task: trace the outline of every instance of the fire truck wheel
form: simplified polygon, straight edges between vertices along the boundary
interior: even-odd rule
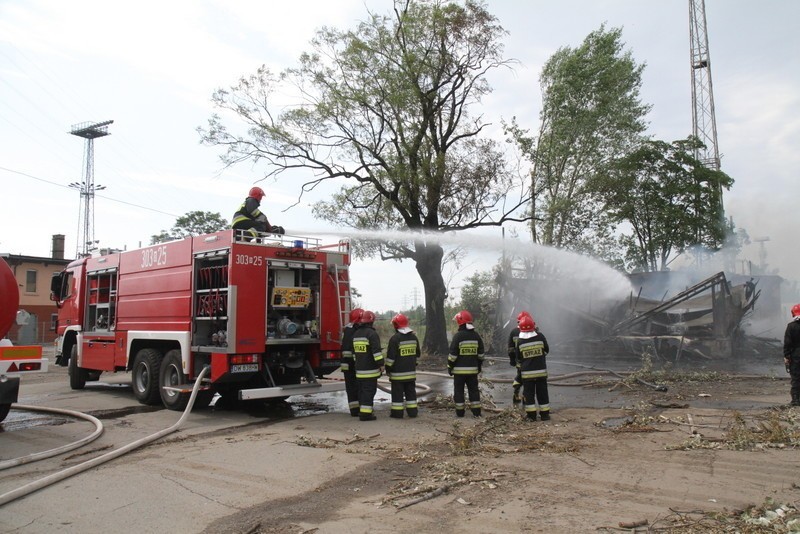
[[[0,422],[4,421],[9,412],[11,407],[10,403],[6,404],[0,404]]]
[[[71,389],[76,390],[84,389],[87,379],[87,372],[85,369],[78,367],[78,363],[77,344],[73,344],[71,350],[68,366],[69,381]]]
[[[140,403],[148,405],[154,405],[159,403],[161,399],[159,384],[159,372],[162,356],[160,352],[154,349],[147,348],[138,351],[135,358],[132,369],[132,384],[134,395]]]
[[[191,393],[187,393],[165,390],[163,386],[171,386],[184,385],[187,383],[186,378],[182,370],[182,365],[181,354],[179,350],[171,350],[166,353],[160,367],[159,378],[159,388],[162,402],[168,409],[173,410],[181,411],[185,409],[188,403]],[[197,403],[199,399],[199,395],[195,402]]]

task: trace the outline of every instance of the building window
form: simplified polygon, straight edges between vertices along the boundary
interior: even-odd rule
[[[53,313],[55,314],[51,314],[50,323],[50,329],[51,331],[55,331],[57,330],[58,320],[58,313]]]
[[[26,273],[26,289],[25,289],[27,293],[35,293],[37,289],[37,270],[28,270]]]

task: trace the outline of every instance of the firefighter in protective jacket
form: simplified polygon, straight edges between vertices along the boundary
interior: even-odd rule
[[[520,367],[523,386],[523,396],[525,412],[529,420],[535,421],[537,416],[537,403],[541,420],[546,421],[550,419],[550,413],[549,398],[547,386],[547,379],[546,356],[550,350],[545,336],[540,332],[536,330],[536,324],[531,316],[521,318],[519,323],[520,333],[516,353],[517,362],[521,362]]]
[[[519,322],[523,316],[530,316],[529,312],[522,310],[517,317],[517,326],[510,331],[508,341],[508,353],[510,365],[516,367],[516,375],[512,383],[513,393],[512,402],[516,404],[520,403],[522,399],[520,393],[522,382],[520,368],[521,362],[517,361],[516,356],[516,350],[520,331],[519,326]]]
[[[787,370],[790,374],[791,380],[790,392],[792,406],[800,406],[800,304],[796,304],[791,308],[792,320],[787,326],[784,337],[784,343],[783,347],[784,361]]]
[[[473,415],[477,417],[481,417],[481,407],[478,375],[481,371],[484,358],[484,346],[481,336],[476,332],[472,323],[473,319],[469,311],[462,310],[453,317],[458,325],[458,330],[453,336],[449,349],[448,364],[448,371],[453,377],[453,397],[457,416],[462,418],[465,414],[465,403],[464,386],[468,389],[469,405]]]
[[[355,363],[353,351],[353,336],[364,310],[359,308],[351,310],[349,317],[349,323],[343,328],[342,343],[342,361],[340,368],[344,376],[346,395],[351,416],[358,417],[359,415],[358,384],[356,379],[355,370]]]
[[[258,232],[278,234],[284,234],[284,229],[279,226],[272,226],[264,213],[260,211],[260,203],[265,195],[264,191],[259,187],[254,187],[249,190],[248,196],[233,216],[232,223],[232,228],[239,230],[246,230],[248,235],[255,239],[258,235]]]
[[[416,368],[420,350],[418,338],[409,326],[408,318],[402,314],[396,314],[392,320],[392,324],[396,331],[387,344],[386,370],[391,382],[392,403],[390,417],[402,419],[405,409],[410,417],[417,417],[418,409],[416,393]]]
[[[360,420],[365,421],[375,420],[376,416],[373,411],[374,397],[377,391],[377,382],[383,371],[384,359],[380,339],[373,326],[375,315],[372,311],[363,311],[358,325],[353,334],[353,351],[355,362],[356,377],[358,386],[359,414]]]

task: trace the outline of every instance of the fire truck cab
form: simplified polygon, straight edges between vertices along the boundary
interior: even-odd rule
[[[75,260],[52,278],[51,293],[59,308],[57,362],[69,366],[69,379],[72,389],[83,389],[87,381],[97,380],[103,372],[130,371],[134,395],[142,404],[164,404],[168,409],[185,409],[195,380],[205,366],[211,367],[195,401],[195,407],[207,406],[216,392],[232,400],[247,400],[344,389],[341,383],[324,383],[319,380],[339,368],[341,361],[341,333],[351,307],[349,273],[349,241],[322,246],[318,239],[264,234],[255,239],[237,230],[226,230],[134,250]]]

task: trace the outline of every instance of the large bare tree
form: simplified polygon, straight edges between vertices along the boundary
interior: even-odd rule
[[[364,255],[376,254],[385,259],[413,259],[424,287],[427,325],[423,346],[428,353],[447,354],[444,303],[447,295],[442,273],[443,249],[434,234],[529,219],[521,211],[529,195],[509,172],[501,146],[486,133],[488,124],[476,107],[491,90],[486,77],[491,70],[510,66],[511,61],[503,58],[501,39],[506,33],[482,2],[412,1],[396,1],[392,14],[371,14],[353,30],[322,28],[311,42],[311,51],[301,55],[298,65],[275,75],[264,67],[229,89],[216,91],[212,99],[218,108],[232,112],[247,125],[246,132],[234,133],[217,113],[200,132],[205,143],[226,148],[223,159],[228,165],[243,161],[266,163],[265,177],[278,177],[287,170],[305,169],[311,177],[299,186],[301,196],[331,179],[341,188],[327,200],[317,202],[313,212],[322,219],[357,229],[408,231],[408,238],[360,243],[356,253]]]

